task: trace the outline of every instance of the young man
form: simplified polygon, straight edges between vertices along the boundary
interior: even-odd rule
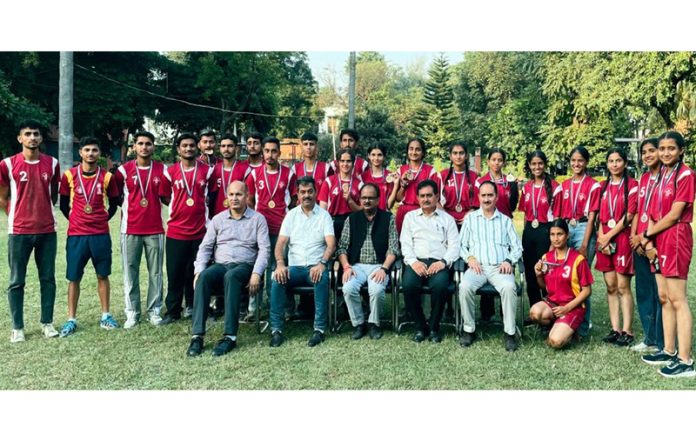
[[[120,202],[119,191],[112,174],[98,165],[101,152],[99,141],[92,137],[85,137],[80,142],[80,150],[81,164],[66,171],[63,175],[60,186],[60,210],[69,222],[66,249],[67,264],[66,277],[69,282],[68,289],[68,319],[60,331],[60,337],[72,336],[77,329],[76,311],[80,293],[80,284],[86,264],[91,259],[97,275],[97,287],[101,308],[100,327],[109,330],[118,328],[118,324],[110,312],[110,286],[109,277],[111,273],[112,255],[112,246],[108,223],[115,213]]]
[[[55,263],[57,242],[56,235],[56,221],[53,208],[58,196],[58,185],[60,174],[58,161],[50,156],[40,153],[39,148],[42,142],[41,125],[37,122],[30,119],[19,124],[17,140],[22,147],[21,152],[0,162],[0,208],[4,208],[8,215],[8,256],[10,271],[8,294],[9,306],[12,323],[11,343],[25,341],[23,311],[25,282],[27,265],[33,250],[40,282],[41,302],[41,326],[44,337],[55,337],[59,335],[52,325],[55,297]]]
[[[257,132],[254,132],[247,135],[246,148],[247,148],[248,156],[246,162],[250,170],[256,169],[261,167],[264,163],[264,157],[262,151],[262,140],[264,139],[263,135]]]
[[[357,131],[352,129],[342,129],[340,133],[340,149],[352,149],[355,153],[355,158],[353,170],[353,175],[360,179],[364,171],[368,168],[369,164],[364,159],[357,155],[359,136]],[[338,160],[334,160],[331,164],[328,175],[338,174],[339,170],[339,164]]]
[[[120,166],[116,175],[123,197],[121,231],[121,248],[124,283],[126,321],[124,325],[125,330],[138,325],[141,314],[139,272],[143,249],[145,254],[149,278],[147,300],[147,310],[151,324],[158,326],[161,322],[160,312],[162,301],[162,269],[164,249],[164,230],[162,221],[159,188],[164,179],[164,165],[160,162],[152,159],[155,137],[150,132],[143,131],[135,133],[133,149],[137,158]]]
[[[207,130],[200,134],[200,139],[198,142],[198,148],[200,152],[200,160],[204,163],[212,167],[218,162],[218,158],[215,155],[216,139],[214,131]]]
[[[222,160],[217,162],[214,167],[211,179],[216,184],[211,188],[212,208],[210,218],[221,212],[226,211],[229,207],[229,201],[227,197],[226,190],[231,182],[238,181],[244,182],[250,170],[249,165],[246,161],[238,161],[238,156],[237,137],[232,134],[226,134],[221,137],[219,149]]]
[[[215,182],[211,180],[212,168],[196,159],[196,137],[190,134],[182,134],[176,139],[177,152],[181,160],[165,169],[163,183],[160,187],[160,197],[170,201],[169,218],[167,223],[166,242],[166,260],[168,280],[168,288],[165,303],[167,311],[161,325],[168,325],[182,318],[182,300],[185,300],[184,318],[190,317],[193,309],[193,265],[200,244],[205,232],[208,216],[206,201],[209,186],[213,187]]]
[[[318,150],[318,137],[313,133],[306,132],[301,137],[303,161],[293,164],[293,171],[296,177],[309,176],[313,177],[316,183],[317,189],[321,189],[323,183],[327,176],[329,169],[329,164],[317,160]],[[291,190],[291,194],[296,200],[297,190],[294,186]],[[293,206],[299,204],[295,203]]]

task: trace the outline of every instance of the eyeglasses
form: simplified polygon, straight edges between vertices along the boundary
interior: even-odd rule
[[[359,198],[362,200],[366,200],[368,201],[373,200],[377,200],[378,198],[379,197],[362,196]]]

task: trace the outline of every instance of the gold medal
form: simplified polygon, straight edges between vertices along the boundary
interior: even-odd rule
[[[463,210],[463,208],[461,204],[459,202],[455,207],[455,211],[459,213],[461,213]]]
[[[149,203],[147,199],[146,198],[142,198],[139,203],[140,203],[140,206],[144,208],[148,206]]]
[[[547,274],[549,269],[549,268],[548,264],[544,263],[543,262],[541,269],[542,274]]]
[[[91,205],[87,204],[84,207],[84,212],[87,214],[91,214],[93,211],[93,209]]]
[[[613,229],[616,225],[617,224],[615,220],[614,219],[610,219],[607,223],[607,225],[608,227]]]
[[[342,186],[343,193],[347,193],[349,190],[350,189],[349,184],[345,183],[343,183]]]
[[[576,227],[577,225],[577,220],[575,219],[571,219],[569,223],[571,225],[569,226]]]
[[[538,220],[536,219],[534,219],[531,224],[531,225],[534,229],[538,228],[540,224]]]
[[[194,202],[193,198],[187,198],[186,203],[187,206],[192,207],[194,204]]]
[[[391,175],[393,174],[389,174],[386,178],[386,182],[388,183],[392,183],[394,180],[393,176]]]
[[[276,207],[276,205],[274,201],[272,200],[271,199],[268,203],[268,207],[272,209]]]
[[[648,215],[645,213],[643,213],[640,219],[642,223],[647,223],[648,221]]]
[[[223,206],[226,208],[228,208],[230,205],[228,198],[227,200],[226,198],[223,202]]]

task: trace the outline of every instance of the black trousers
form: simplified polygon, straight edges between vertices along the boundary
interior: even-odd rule
[[[202,239],[192,240],[180,240],[167,237],[165,242],[167,275],[168,280],[167,293],[165,301],[166,310],[166,315],[176,318],[180,318],[182,313],[182,301],[185,300],[186,307],[193,307],[194,295],[193,278],[194,264],[198,249]]]
[[[541,290],[537,282],[535,273],[534,266],[543,255],[549,251],[550,243],[550,239],[549,235],[550,229],[550,223],[541,223],[537,229],[532,227],[531,222],[525,222],[522,238],[523,252],[523,260],[525,267],[525,274],[527,285],[527,294],[530,302],[530,306],[540,301],[542,297],[546,295],[545,290]]]
[[[419,277],[409,265],[404,265],[403,285],[402,287],[404,294],[406,308],[416,323],[417,328],[426,333],[429,325],[430,330],[437,332],[440,330],[440,324],[448,295],[447,291],[451,278],[449,269],[445,269],[430,277]],[[431,302],[431,313],[429,323],[426,322],[421,300],[422,288],[425,284],[430,288]],[[437,260],[434,259],[418,259],[428,266]]]
[[[212,293],[222,285],[224,288],[224,302],[225,306],[224,323],[224,334],[236,336],[238,331],[240,298],[245,287],[249,282],[253,269],[251,264],[244,263],[216,264],[212,265],[200,273],[195,289],[192,320],[192,335],[205,335],[205,325],[208,315],[208,308]]]

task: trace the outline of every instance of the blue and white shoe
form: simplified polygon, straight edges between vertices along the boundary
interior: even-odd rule
[[[664,350],[662,350],[652,354],[648,354],[641,356],[641,360],[646,363],[652,365],[668,365],[678,360],[677,353],[670,354]]]
[[[68,320],[63,326],[61,329],[60,333],[60,337],[67,337],[75,333],[77,328],[77,324],[76,321],[72,320]]]
[[[118,324],[111,314],[110,314],[103,318],[100,322],[100,326],[102,329],[111,330],[116,329],[120,326]]]
[[[659,372],[663,377],[671,378],[692,377],[696,376],[696,371],[694,368],[694,363],[692,359],[690,363],[684,363],[681,359],[677,359],[668,365],[660,369]]]

